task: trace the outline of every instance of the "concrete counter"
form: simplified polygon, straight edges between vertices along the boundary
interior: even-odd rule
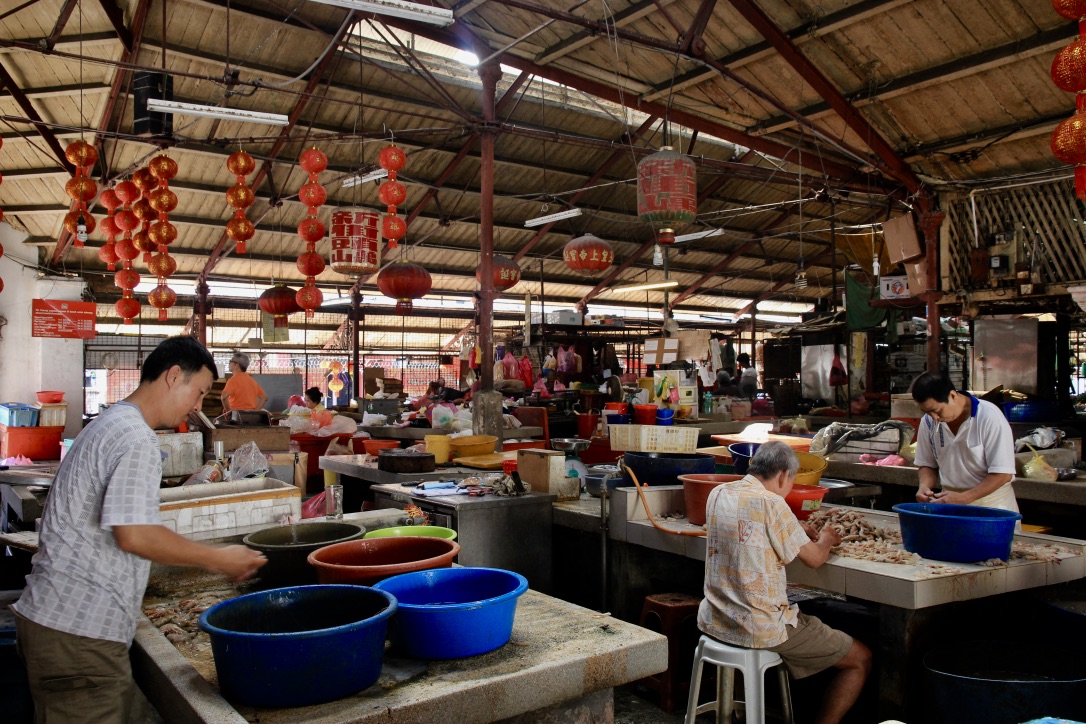
[[[147,620],[141,621],[132,650],[134,676],[158,711],[171,712],[171,719],[212,722],[377,722],[381,724],[448,721],[466,723],[499,721],[518,716],[517,721],[604,721],[613,718],[612,688],[664,670],[667,665],[667,640],[661,635],[529,589],[518,602],[511,642],[496,651],[467,659],[427,662],[386,656],[381,678],[372,687],[349,697],[315,706],[276,710],[235,707],[221,697],[214,683],[214,669],[206,634],[200,633],[184,654]],[[180,587],[182,599],[198,593],[200,577],[196,574],[193,585]],[[222,587],[221,578],[205,585]]]
[[[409,427],[399,428],[392,426],[360,426],[359,430],[367,433],[375,439],[389,439],[423,441],[426,435],[449,435],[449,431],[440,429]],[[539,438],[543,436],[543,428],[536,426],[523,426],[519,428],[503,428],[502,440],[518,439]]]

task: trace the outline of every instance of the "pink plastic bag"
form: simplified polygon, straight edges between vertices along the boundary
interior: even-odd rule
[[[519,378],[525,383],[526,387],[532,387],[534,383],[533,367],[531,362],[527,355],[523,355],[518,364],[519,370]]]
[[[321,517],[325,515],[325,504],[326,492],[322,491],[303,503],[302,508],[302,518],[307,519]]]
[[[506,352],[502,359],[503,375],[505,380],[512,380],[519,379],[519,366],[517,360],[511,352]]]

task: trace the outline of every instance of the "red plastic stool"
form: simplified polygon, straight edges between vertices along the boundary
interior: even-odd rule
[[[701,634],[697,626],[697,615],[701,598],[679,593],[650,594],[645,599],[640,619],[640,626],[663,634],[668,640],[668,667],[664,672],[644,678],[640,682],[660,695],[660,709],[666,712],[673,712],[677,698],[686,697],[685,691],[680,690],[689,688],[689,671],[694,651]]]

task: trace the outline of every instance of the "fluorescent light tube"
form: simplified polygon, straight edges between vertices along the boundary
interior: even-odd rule
[[[523,223],[525,227],[534,227],[565,219],[581,216],[582,212],[579,208],[574,208],[568,210],[527,220]]]
[[[226,120],[240,121],[279,126],[286,126],[289,122],[288,116],[281,114],[268,113],[245,110],[202,105],[151,98],[147,102],[148,110],[161,113],[184,114]]]
[[[678,282],[673,280],[666,281],[614,288],[610,290],[613,293],[621,293],[648,290],[669,288],[678,286]]]
[[[444,27],[453,23],[455,19],[452,10],[435,6],[401,0],[311,0],[321,4],[330,5],[363,12],[369,12],[432,24]]]
[[[691,233],[674,237],[674,242],[681,242],[721,235],[723,232],[719,229],[712,229],[704,231]]]
[[[360,176],[352,176],[344,179],[341,184],[341,188],[351,188],[367,182],[387,177],[388,171],[384,169],[379,169]]]

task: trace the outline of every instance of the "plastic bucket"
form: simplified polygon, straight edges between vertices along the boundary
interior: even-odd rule
[[[807,520],[812,513],[819,509],[823,498],[829,489],[814,485],[795,484],[785,499],[788,505],[799,520]]]
[[[623,465],[633,471],[641,485],[680,485],[679,476],[687,474],[712,473],[715,467],[715,461],[712,455],[668,453],[652,453],[627,451],[623,455]],[[632,478],[624,472],[622,486],[633,486]]]
[[[590,440],[594,436],[600,417],[597,413],[576,414],[577,434],[578,438]]]
[[[613,410],[624,414],[628,414],[628,404],[624,402],[607,402],[604,406],[604,410]]]
[[[744,475],[747,473],[750,461],[760,446],[760,443],[735,443],[728,445],[728,449],[731,454],[733,466],[736,474]]]
[[[705,525],[707,517],[706,507],[708,498],[713,489],[722,484],[740,480],[745,476],[730,474],[700,474],[680,475],[678,480],[682,480],[685,506],[688,522],[693,525]]]
[[[653,404],[636,404],[634,407],[634,420],[635,424],[651,425],[655,424],[658,407]]]
[[[672,409],[661,408],[657,410],[655,421],[657,425],[672,425],[676,411]]]
[[[435,464],[443,464],[448,463],[451,446],[451,441],[448,435],[425,435],[424,438],[426,448],[426,452],[433,454],[435,457]]]
[[[987,507],[939,503],[901,503],[891,509],[899,515],[904,548],[927,559],[971,563],[996,558],[1007,560],[1010,555],[1015,523],[1023,517],[1018,513]]]

